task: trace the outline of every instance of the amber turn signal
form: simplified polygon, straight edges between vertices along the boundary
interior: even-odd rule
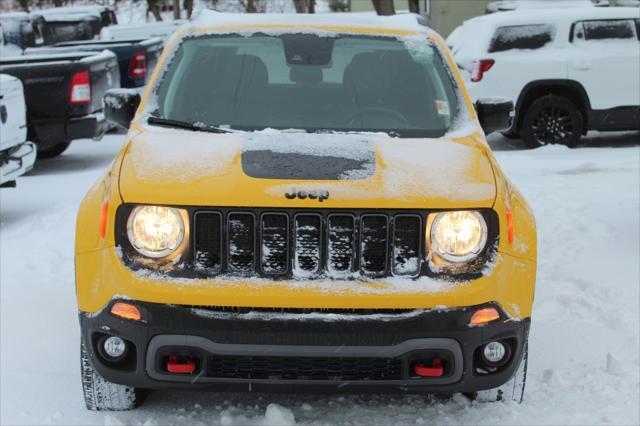
[[[470,322],[470,326],[476,326],[483,325],[490,322],[494,321],[500,318],[499,312],[494,308],[484,308],[476,311],[471,318]]]
[[[131,304],[120,302],[116,302],[112,307],[110,312],[114,315],[121,318],[131,320],[136,320],[136,321],[141,319],[141,314],[138,308]]]

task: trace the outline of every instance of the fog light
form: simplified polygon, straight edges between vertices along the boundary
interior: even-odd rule
[[[125,352],[126,348],[126,344],[124,340],[116,336],[112,336],[105,339],[103,346],[105,353],[109,356],[113,358],[117,358],[122,356]]]
[[[505,347],[502,343],[495,341],[489,343],[484,347],[483,352],[484,358],[488,361],[492,363],[497,363],[503,360],[507,352]]]

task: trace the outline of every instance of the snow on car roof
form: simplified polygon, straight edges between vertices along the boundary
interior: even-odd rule
[[[4,13],[0,14],[0,19],[8,19],[6,20],[13,19],[25,19],[29,17],[29,14],[25,12],[6,12],[8,13],[2,12]]]
[[[107,7],[98,5],[87,5],[83,6],[71,6],[45,9],[38,11],[42,14],[50,15],[51,14],[92,14],[99,17],[101,13],[107,9]]]
[[[640,12],[637,8],[627,7],[602,8],[591,6],[585,6],[584,7],[558,8],[524,9],[511,11],[501,12],[475,17],[464,22],[463,25],[470,23],[484,23],[497,26],[521,24],[546,23],[564,21],[573,21],[595,19],[614,19],[639,18]]]
[[[424,32],[428,31],[423,18],[418,15],[410,13],[387,16],[378,16],[372,13],[330,13],[308,14],[248,14],[222,13],[210,10],[200,12],[198,18],[194,20],[192,25],[196,27],[223,25],[263,25],[267,26],[280,25],[286,26],[303,24],[318,26],[334,26],[374,27],[389,30],[417,32]]]
[[[95,15],[89,14],[65,13],[67,14],[41,14],[45,21],[50,22],[73,22],[89,20],[89,21],[94,20],[99,17]]]

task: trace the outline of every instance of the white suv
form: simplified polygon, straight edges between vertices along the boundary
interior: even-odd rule
[[[499,13],[477,17],[465,22],[450,35],[447,41],[460,68],[467,71],[468,87],[474,99],[504,97],[513,101],[516,108],[516,116],[507,136],[520,136],[526,144],[533,147],[550,143],[575,145],[588,130],[640,130],[640,8],[612,8],[578,7],[579,8],[526,10]]]

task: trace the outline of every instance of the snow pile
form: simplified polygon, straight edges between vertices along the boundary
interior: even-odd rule
[[[274,403],[272,403],[267,406],[264,416],[248,417],[241,414],[234,414],[233,410],[226,410],[220,414],[220,422],[221,426],[292,426],[296,424],[294,414],[290,409]]]

